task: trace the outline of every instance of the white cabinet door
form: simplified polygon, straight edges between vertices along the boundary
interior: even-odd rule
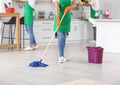
[[[93,31],[90,24],[88,23],[90,22],[84,21],[71,21],[71,31],[70,31],[68,36],[67,37],[67,42],[71,41],[75,41],[86,40],[84,41],[89,40],[93,38]],[[54,32],[52,31],[53,27],[53,21],[34,21],[34,32],[37,43],[48,43],[49,40]],[[57,38],[56,40],[54,36],[52,42],[57,42]]]
[[[85,21],[72,21],[71,24],[71,30],[67,38],[67,41],[83,41],[92,40],[93,38],[93,31],[91,27],[91,24],[89,22]]]
[[[66,40],[71,41],[75,41],[80,40],[80,34],[79,21],[72,21],[71,24],[71,30],[68,36],[68,39]]]
[[[41,24],[40,26],[40,21],[34,21],[34,27],[33,25],[35,38],[37,43],[40,43],[42,38],[41,35],[41,33],[40,33],[42,29]]]
[[[91,24],[90,23],[86,21],[81,21],[83,22],[80,22],[79,26],[81,31],[80,32],[81,37],[79,38],[82,40],[86,40],[84,41],[88,40],[91,40],[93,37],[93,31],[91,27]]]
[[[36,37],[36,41],[39,43],[48,42],[54,32],[52,31],[53,25],[53,21],[35,21],[37,22],[33,25],[35,25],[34,28],[35,26],[34,32]],[[56,38],[53,38],[52,42],[54,42],[54,39]]]

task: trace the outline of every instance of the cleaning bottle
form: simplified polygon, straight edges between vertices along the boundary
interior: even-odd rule
[[[104,15],[105,18],[108,18],[109,16],[108,8],[107,10],[106,8]]]
[[[97,12],[99,13],[99,18],[102,19],[103,17],[103,11],[101,9]]]

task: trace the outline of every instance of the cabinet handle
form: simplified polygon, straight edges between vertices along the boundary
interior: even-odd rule
[[[46,22],[41,23],[44,24],[51,24],[53,23]]]
[[[43,37],[43,39],[50,39],[50,37]]]
[[[52,30],[50,29],[42,29],[45,30]]]

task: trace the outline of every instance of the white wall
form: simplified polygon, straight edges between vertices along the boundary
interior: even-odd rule
[[[45,18],[48,18],[49,14],[51,11],[54,12],[54,4],[51,2],[41,2],[37,4],[36,7],[36,11],[40,11],[41,10],[45,11]]]
[[[119,6],[120,0],[99,0],[101,9],[104,10],[107,8],[109,9],[110,17],[113,18],[120,18],[120,10],[119,12],[120,4]],[[36,6],[36,10],[39,11],[40,10],[44,10],[46,14],[45,15],[45,16],[47,19],[50,11],[54,11],[54,6],[52,2],[39,2]],[[14,4],[12,5],[14,5],[16,9],[15,8],[16,12],[20,12],[21,14],[21,16],[23,16],[23,12],[24,12],[23,8],[24,7],[20,8],[18,3]],[[74,14],[75,16],[75,12],[73,12]],[[79,14],[81,14],[80,12]]]
[[[38,14],[38,11],[42,10],[45,11],[45,18],[48,18],[49,14],[50,11],[54,11],[54,7],[53,3],[49,2],[45,1],[47,2],[41,2],[37,3],[35,9]],[[15,3],[13,4],[15,8],[15,11],[20,13],[21,16],[25,15],[24,14],[24,7],[23,3]]]
[[[120,0],[99,0],[101,9],[105,10],[107,7],[109,9],[110,17],[113,18],[120,18],[120,10],[119,12],[120,4]]]

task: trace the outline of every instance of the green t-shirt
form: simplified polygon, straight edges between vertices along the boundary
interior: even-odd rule
[[[34,9],[27,3],[29,2],[25,2],[24,5],[25,6],[24,11],[24,23],[28,25],[31,25],[33,21],[33,13]]]

